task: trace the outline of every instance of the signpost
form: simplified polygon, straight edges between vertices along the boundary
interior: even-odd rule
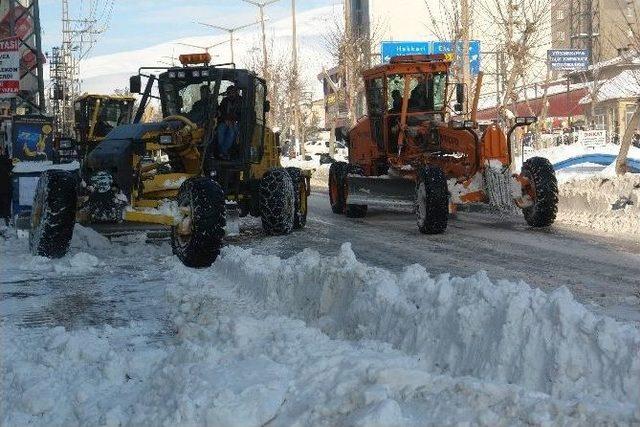
[[[569,71],[584,70],[588,68],[589,64],[589,51],[581,49],[555,49],[553,50],[548,50],[547,55],[549,67],[552,71]]]
[[[20,89],[20,66],[19,37],[11,37],[0,40],[0,97],[4,98],[8,98],[16,96]]]
[[[381,44],[381,52],[382,62],[386,63],[390,61],[391,57],[406,55],[415,55],[438,54],[449,53],[453,52],[453,41],[383,41]],[[470,72],[475,75],[480,71],[480,41],[474,40],[469,43]],[[462,42],[458,42],[458,52],[462,52]]]
[[[579,143],[588,148],[593,148],[602,146],[606,145],[607,130],[580,130],[578,133],[578,143]]]
[[[480,70],[480,41],[476,40],[469,41],[469,65],[471,74],[477,75]],[[453,53],[453,41],[435,41],[431,43],[433,44],[432,53],[438,54],[439,53]],[[458,53],[462,52],[462,42],[458,42]]]

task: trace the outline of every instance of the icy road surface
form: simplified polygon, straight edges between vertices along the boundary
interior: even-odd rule
[[[450,220],[447,231],[440,235],[422,235],[417,229],[414,215],[408,211],[391,211],[372,208],[364,219],[355,219],[331,213],[327,192],[317,191],[310,196],[310,212],[306,230],[286,237],[264,238],[260,235],[240,238],[237,243],[262,253],[288,257],[306,248],[311,248],[327,255],[335,254],[343,242],[350,242],[358,258],[367,263],[395,271],[414,263],[420,264],[434,274],[447,273],[458,276],[468,276],[484,269],[492,279],[520,280],[547,291],[565,285],[582,303],[598,305],[593,308],[618,319],[640,321],[640,236],[628,236],[628,239],[593,234],[590,230],[580,230],[557,224],[548,229],[534,229],[527,226],[521,215],[501,216],[483,212],[459,212],[457,218]],[[259,229],[259,220],[254,225]]]

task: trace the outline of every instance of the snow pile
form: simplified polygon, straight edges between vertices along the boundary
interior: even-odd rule
[[[560,184],[559,188],[560,192],[558,216],[559,221],[583,227],[610,233],[624,234],[628,236],[640,236],[640,175],[628,173],[623,176],[593,176],[588,178],[574,179]]]
[[[59,164],[55,164],[51,161],[24,161],[16,163],[13,167],[12,171],[14,174],[23,173],[29,173],[42,172],[48,170],[62,170],[71,171],[78,170],[80,166],[79,162],[75,161],[69,163]]]
[[[369,267],[357,261],[349,245],[345,244],[337,258],[321,258],[317,252],[308,250],[285,261],[273,256],[260,256],[239,248],[227,248],[215,268],[240,283],[241,290],[286,314],[316,324],[332,336],[354,339],[372,339],[390,343],[396,348],[418,356],[433,370],[456,376],[471,376],[482,379],[514,384],[562,398],[575,399],[617,400],[637,404],[640,400],[640,333],[633,326],[618,323],[609,318],[597,316],[575,301],[569,291],[563,287],[550,294],[534,289],[523,283],[500,282],[494,285],[483,272],[468,278],[431,277],[422,266],[413,265],[397,276],[386,270]]]
[[[297,425],[410,426],[468,424],[486,425],[628,423],[640,422],[638,399],[640,333],[633,327],[591,314],[564,289],[548,295],[518,283],[491,283],[482,273],[470,278],[430,277],[422,267],[412,265],[399,275],[359,263],[347,244],[337,256],[327,258],[308,250],[287,260],[260,255],[235,247],[224,248],[222,257],[209,269],[197,270],[186,268],[174,258],[166,260],[168,269],[153,286],[166,286],[166,302],[172,309],[166,323],[172,334],[159,343],[148,340],[155,327],[147,322],[133,321],[126,327],[24,328],[0,322],[2,397],[0,401],[0,425],[163,425],[286,426]],[[147,260],[155,249],[137,242],[96,252],[101,260],[107,253],[129,261],[132,254]],[[93,242],[92,231],[83,230],[77,243]]]

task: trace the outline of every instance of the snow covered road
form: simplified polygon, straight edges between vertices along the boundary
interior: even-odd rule
[[[372,212],[366,219],[354,220],[331,214],[325,194],[313,194],[307,229],[287,237],[266,237],[248,221],[244,234],[223,251],[222,257],[208,270],[185,269],[171,253],[167,242],[147,244],[137,236],[110,242],[87,229],[77,228],[70,254],[58,261],[29,256],[25,241],[0,239],[0,327],[2,399],[0,403],[0,425],[142,425],[287,426],[291,425],[416,426],[467,423],[478,425],[575,425],[617,423],[624,425],[640,424],[640,333],[637,322],[620,322],[593,313],[606,310],[621,318],[638,319],[638,248],[635,243],[597,238],[558,228],[547,231],[528,230],[519,218],[496,219],[482,213],[461,213],[442,237],[417,234],[411,213]],[[604,304],[602,308],[587,308],[574,300],[564,283],[584,301]],[[516,282],[521,279],[546,292]]]

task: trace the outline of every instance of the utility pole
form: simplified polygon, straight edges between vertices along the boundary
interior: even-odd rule
[[[259,23],[258,21],[252,23],[244,25],[233,27],[226,27],[200,22],[198,24],[209,27],[228,32],[230,37],[229,40],[230,46],[231,62],[235,64],[234,49],[234,32],[250,27]]]
[[[96,36],[100,34],[106,30],[109,17],[103,17],[99,23],[95,17],[98,11],[93,8],[87,18],[72,19],[69,14],[69,0],[62,0],[62,46],[52,49],[50,69],[52,88],[52,108],[55,118],[56,134],[63,136],[69,136],[73,135],[74,110],[73,105],[80,92],[79,63],[85,57],[96,42]],[[105,10],[109,10],[114,1],[104,1]]]
[[[22,90],[9,100],[11,114],[16,114],[17,108],[23,108],[27,111],[44,113],[45,105],[43,70],[44,57],[41,46],[41,33],[38,0],[8,0],[7,22],[9,29],[9,36],[18,36],[21,55],[20,64],[21,68],[20,75],[20,86]]]
[[[254,0],[241,0],[254,5],[259,8],[259,21],[261,25],[262,48],[263,54],[263,76],[266,81],[269,81],[268,70],[268,57],[266,45],[265,19],[264,12],[264,8],[269,5],[280,0],[269,0],[261,2]]]
[[[296,15],[296,0],[292,0],[292,54],[293,76],[294,81],[293,100],[293,112],[294,116],[293,125],[294,125],[293,136],[294,141],[297,141],[299,137],[299,121],[300,117],[299,106],[299,82],[297,54],[297,38]],[[299,141],[300,151],[300,155],[304,157],[305,151],[304,141]]]
[[[461,16],[461,26],[462,50],[462,70],[461,81],[467,89],[467,98],[470,94],[470,81],[471,83],[470,74],[469,49],[470,42],[469,38],[470,24],[470,4],[471,0],[460,0]],[[453,48],[458,50],[458,45]]]

